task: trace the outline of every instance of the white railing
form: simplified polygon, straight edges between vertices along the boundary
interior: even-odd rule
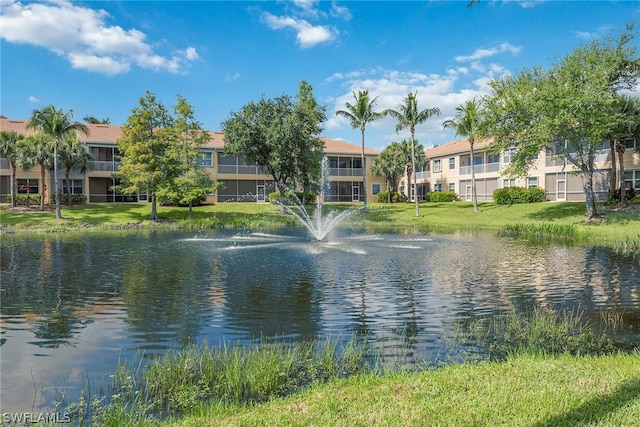
[[[423,171],[419,172],[416,172],[416,180],[421,180],[430,178],[430,171]]]
[[[92,161],[92,170],[95,171],[111,172],[115,172],[119,170],[120,162],[110,161]]]
[[[500,169],[500,162],[491,162],[493,163],[479,164],[473,166],[475,173],[481,173],[498,172]],[[461,166],[459,169],[459,175],[471,175],[471,166]]]
[[[361,168],[330,168],[329,171],[329,175],[332,176],[361,176],[363,175],[362,170]]]

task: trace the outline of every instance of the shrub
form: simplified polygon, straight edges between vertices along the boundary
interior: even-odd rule
[[[288,189],[285,193],[285,204],[297,204],[296,198],[301,204],[303,200],[303,195],[305,198],[305,204],[311,204],[315,203],[317,195],[314,191],[300,192],[294,192]],[[269,202],[272,203],[277,204],[281,202],[280,194],[279,190],[275,192],[269,193]]]
[[[390,194],[391,203],[406,202],[408,199],[406,195],[402,194],[399,193],[395,191],[391,191],[391,196]],[[377,202],[382,203],[388,203],[389,201],[389,192],[382,192],[377,194]]]
[[[71,196],[71,200],[72,204],[82,204],[86,203],[87,197],[85,194],[72,194]],[[69,195],[67,194],[64,194],[60,195],[60,203],[63,204],[68,204],[68,199]],[[51,204],[55,203],[55,196],[51,195]]]
[[[17,194],[16,197],[16,205],[20,205],[25,206],[27,205],[27,195],[25,194]],[[29,194],[28,199],[30,205],[39,204],[40,204],[40,195],[38,194]],[[7,202],[10,203],[12,202],[12,198],[10,194],[7,197]]]
[[[546,200],[546,195],[545,190],[538,188],[506,187],[508,188],[497,189],[493,193],[493,198],[495,203],[499,205],[506,205],[528,203],[542,202]]]
[[[426,201],[433,202],[452,202],[458,200],[458,196],[455,192],[451,191],[445,191],[443,192],[431,192],[427,193],[425,197]]]

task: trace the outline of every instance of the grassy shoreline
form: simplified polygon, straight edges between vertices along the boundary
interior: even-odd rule
[[[480,213],[474,213],[471,202],[451,202],[447,203],[421,203],[420,217],[416,217],[411,203],[391,204],[371,203],[366,214],[351,216],[346,226],[374,231],[384,229],[406,232],[417,231],[427,232],[432,231],[481,230],[498,232],[503,235],[530,237],[558,237],[562,240],[569,240],[611,246],[625,242],[640,242],[640,208],[636,205],[623,209],[600,207],[601,219],[588,222],[584,221],[585,211],[583,202],[536,203],[519,205],[498,205],[488,202],[480,203]],[[7,233],[27,233],[145,229],[175,229],[196,230],[222,228],[254,230],[269,230],[300,225],[292,215],[282,215],[278,206],[270,204],[240,203],[227,203],[195,207],[193,219],[188,219],[188,208],[159,207],[160,222],[149,222],[150,203],[133,203],[129,204],[95,204],[75,206],[63,210],[63,219],[57,221],[53,212],[32,210],[28,212],[13,211],[6,206],[0,207],[0,231]],[[360,209],[360,204],[330,204],[331,209]]]

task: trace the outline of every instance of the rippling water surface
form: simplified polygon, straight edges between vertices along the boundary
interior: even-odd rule
[[[333,336],[366,336],[372,345],[409,363],[416,360],[439,360],[444,353],[456,351],[452,340],[456,323],[495,315],[510,309],[524,311],[536,306],[580,311],[597,324],[607,312],[621,313],[625,319],[624,339],[640,341],[640,267],[604,248],[569,248],[551,245],[534,245],[487,235],[367,234],[344,232],[324,242],[311,241],[302,228],[278,234],[225,231],[196,235],[176,232],[144,232],[73,236],[2,236],[0,291],[0,399],[2,412],[50,408],[61,391],[72,399],[88,381],[108,376],[120,358],[128,358],[141,351],[151,356],[196,341],[216,345],[222,341],[245,342],[274,337],[286,339]]]

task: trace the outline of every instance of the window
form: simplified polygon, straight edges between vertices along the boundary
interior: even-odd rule
[[[434,192],[441,192],[442,190],[442,185],[441,183],[437,183],[435,184],[434,185]]]
[[[18,193],[27,194],[27,193],[31,194],[35,194],[39,193],[39,179],[17,179]]]
[[[626,188],[632,188],[637,191],[640,190],[640,170],[626,170],[624,173],[624,180]]]
[[[538,186],[538,177],[528,177],[527,180],[527,188],[537,188]]]
[[[503,163],[508,164],[506,163],[510,163],[512,158],[515,153],[515,148],[510,148],[503,151]]]
[[[400,191],[399,191],[401,195],[404,195],[405,193],[405,186],[403,185],[401,186],[400,187]]]
[[[441,160],[439,159],[433,161],[433,166],[434,172],[440,172],[442,171],[441,164]]]
[[[511,187],[515,187],[515,179],[511,178],[507,179],[503,179],[503,188]]]
[[[67,183],[66,179],[62,179],[62,190],[63,194],[82,194],[83,192],[83,180],[81,179],[70,179],[70,191],[68,191],[67,187]]]
[[[448,191],[453,192],[455,192],[455,183],[449,183],[448,186]]]
[[[449,169],[452,170],[450,169],[455,169],[455,157],[450,157],[449,160]]]
[[[197,159],[197,166],[206,167],[213,167],[212,152],[208,151],[204,151],[202,152],[201,152]]]
[[[624,141],[624,144],[625,148],[630,149],[631,149],[635,148],[636,142],[634,138],[629,138]]]
[[[372,194],[375,195],[379,194],[380,192],[380,184],[373,184],[372,187]]]
[[[487,163],[499,163],[500,159],[500,156],[497,154],[488,154],[487,161]]]

